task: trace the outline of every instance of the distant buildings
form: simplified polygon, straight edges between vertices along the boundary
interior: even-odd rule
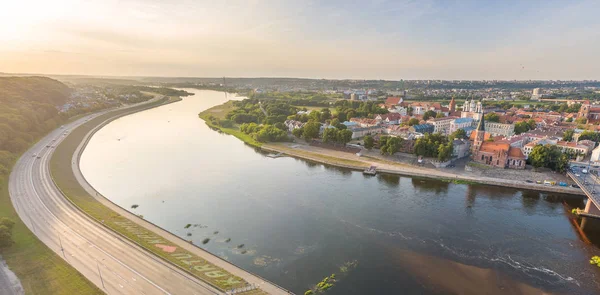
[[[539,101],[541,98],[541,89],[539,88],[534,88],[532,91],[531,100]]]

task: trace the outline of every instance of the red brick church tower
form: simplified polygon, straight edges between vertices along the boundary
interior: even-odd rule
[[[452,113],[456,111],[456,103],[454,97],[455,96],[453,96],[449,104],[449,112]]]
[[[475,133],[473,144],[471,150],[472,156],[475,157],[479,151],[481,146],[484,141],[485,137],[485,128],[484,115],[485,114],[481,113],[481,117],[476,130],[474,131]]]

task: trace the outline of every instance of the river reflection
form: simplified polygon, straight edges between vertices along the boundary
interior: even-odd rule
[[[190,229],[194,243],[242,267],[300,294],[327,276],[336,273],[342,278],[327,294],[475,294],[538,293],[542,290],[555,293],[592,294],[598,291],[597,270],[588,264],[589,256],[599,253],[597,248],[583,243],[569,221],[570,214],[564,205],[582,207],[582,198],[482,185],[468,185],[391,175],[364,176],[359,172],[287,157],[271,158],[234,138],[211,130],[197,116],[197,112],[225,101],[221,92],[189,90],[197,94],[177,103],[125,117],[108,124],[93,137],[82,157],[82,170],[89,182],[103,194],[125,208],[139,203],[136,213],[184,238],[188,231],[183,228],[187,223],[204,225]],[[234,247],[242,243],[246,245],[244,254]],[[201,242],[206,236],[212,239],[205,246]]]

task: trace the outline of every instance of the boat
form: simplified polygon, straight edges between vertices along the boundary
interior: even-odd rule
[[[363,174],[370,175],[376,175],[376,168],[378,167],[374,166],[370,166],[370,167],[364,170],[363,173]]]

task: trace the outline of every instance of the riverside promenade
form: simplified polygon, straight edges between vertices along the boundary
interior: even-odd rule
[[[377,171],[383,173],[419,177],[458,182],[473,183],[539,191],[570,194],[584,196],[585,194],[580,188],[551,186],[525,182],[529,179],[537,179],[560,178],[561,180],[566,177],[559,174],[551,173],[533,173],[529,171],[513,171],[520,174],[514,175],[513,179],[483,176],[479,173],[468,172],[463,169],[428,168],[395,161],[389,157],[382,156],[376,151],[369,151],[363,150],[360,157],[352,153],[344,152],[298,143],[278,143],[274,144],[266,144],[261,147],[262,150],[275,153],[282,153],[294,157],[335,166],[361,171],[370,166],[377,166]],[[490,168],[490,171],[500,171],[504,174],[510,174],[511,170]]]

